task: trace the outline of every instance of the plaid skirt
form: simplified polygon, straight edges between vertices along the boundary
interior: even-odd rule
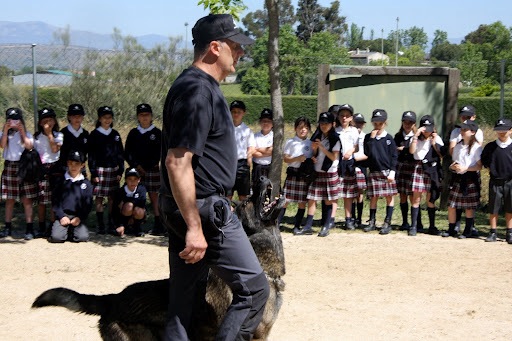
[[[287,202],[294,202],[303,203],[307,202],[308,186],[304,178],[301,177],[288,175],[286,178],[284,186],[284,195]]]
[[[370,172],[368,177],[368,181],[367,196],[370,197],[384,197],[393,196],[397,194],[396,181],[388,182],[387,178],[382,172],[378,171]]]
[[[430,191],[431,183],[431,179],[429,175],[424,172],[423,167],[421,161],[417,161],[414,165],[414,171],[410,179],[412,185],[411,186],[412,192],[423,192],[427,193]]]
[[[40,204],[45,204],[43,205],[51,204],[52,190],[51,192],[52,187],[50,183],[50,177],[52,174],[52,169],[57,165],[57,161],[53,163],[47,163],[42,165],[44,170],[44,175],[43,179],[39,181],[38,202]]]
[[[99,182],[94,186],[93,195],[97,197],[107,197],[112,194],[116,190],[119,188],[119,182],[117,179],[117,173],[119,168],[117,167],[98,167],[97,171],[99,180]]]
[[[340,198],[340,194],[339,177],[337,171],[332,173],[320,172],[316,172],[316,178],[310,186],[308,190],[307,199],[310,200],[316,200],[314,201],[323,200],[333,201]]]
[[[158,192],[160,188],[160,171],[159,166],[157,166],[153,168],[149,170],[148,169],[142,177],[141,175],[141,183],[145,186],[148,193],[151,192]]]
[[[480,202],[480,194],[478,180],[476,181],[468,179],[463,183],[458,179],[460,178],[455,178],[450,185],[450,189],[448,201],[448,206],[453,208],[460,209],[470,209],[474,210],[477,209]]]
[[[354,198],[358,197],[358,189],[356,175],[352,176],[346,176],[342,178],[340,176],[340,198]]]
[[[414,172],[415,164],[411,162],[399,162],[397,167],[396,178],[396,184],[398,193],[409,195],[413,195],[412,194],[411,178]]]
[[[19,170],[19,161],[8,161],[6,160],[4,164],[4,169],[1,176],[1,196],[3,200],[9,199],[13,199],[18,200],[21,198],[26,198],[33,199],[37,198],[38,194],[38,184],[34,183],[25,183],[21,184],[21,182],[18,176]]]
[[[357,187],[359,191],[363,191],[367,189],[366,174],[365,175],[366,169],[365,167],[365,173],[360,167],[356,167],[355,169],[356,173],[356,177]]]

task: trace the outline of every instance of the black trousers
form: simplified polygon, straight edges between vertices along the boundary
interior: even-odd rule
[[[186,264],[178,255],[183,249],[185,245],[184,237],[186,233],[186,227],[171,197],[160,195],[159,202],[162,223],[169,229],[169,254],[170,276],[169,299],[169,313],[165,331],[165,340],[188,340],[187,331],[190,325],[194,304],[197,299],[197,295],[204,295],[209,268],[229,286],[233,294],[233,299],[220,326],[216,340],[250,340],[261,319],[269,293],[269,287],[268,282],[245,232],[238,218],[231,210],[227,199],[219,196],[215,196],[204,199],[198,199],[197,203],[203,224],[203,229],[208,245],[205,256],[202,260],[194,264]]]

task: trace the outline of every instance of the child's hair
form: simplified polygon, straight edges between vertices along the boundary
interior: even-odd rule
[[[471,151],[471,150],[476,142],[477,143],[478,143],[476,139],[476,134],[472,134],[474,135],[471,135],[469,143],[468,154],[466,155],[470,155]]]
[[[37,131],[34,136],[36,138],[40,135],[44,133],[44,129],[41,125],[40,123],[41,121],[38,122]],[[60,130],[58,122],[56,118],[54,117],[52,117],[55,123],[53,127],[52,126],[52,131],[55,132],[59,132]]]
[[[303,116],[299,116],[295,121],[294,126],[295,130],[300,124],[305,124],[310,131],[311,129],[311,124],[310,120],[307,117]]]
[[[417,128],[415,123],[414,123],[411,129],[411,131],[415,134],[417,132]],[[403,121],[400,126],[400,128],[398,132],[400,135],[400,133],[404,133],[403,124],[402,125]]]

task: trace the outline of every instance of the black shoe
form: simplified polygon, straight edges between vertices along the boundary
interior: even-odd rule
[[[407,223],[403,223],[400,228],[400,231],[408,231],[410,229],[410,225]]]
[[[24,238],[24,240],[32,240],[34,239],[34,235],[30,230],[29,232],[25,233]]]
[[[417,229],[415,227],[411,227],[408,232],[408,236],[416,236],[417,234]]]
[[[329,235],[329,232],[330,228],[324,226],[318,234],[318,237],[325,237]]]
[[[313,233],[312,229],[310,228],[304,228],[299,230],[295,233],[294,231],[294,235],[312,235]]]
[[[512,244],[512,229],[507,229],[506,234],[506,241],[508,244]]]
[[[376,228],[375,219],[372,219],[368,221],[370,223],[364,228],[363,229],[364,232],[369,232],[375,230],[376,230]]]
[[[163,228],[156,228],[156,227],[149,231],[149,234],[155,236],[161,236],[165,235],[165,232]]]
[[[297,235],[300,230],[300,228],[296,227],[294,227],[292,231],[293,234],[296,235]]]
[[[449,231],[444,231],[441,233],[441,237],[456,237],[457,235],[457,233],[454,229],[453,231],[447,230]]]
[[[357,228],[361,227],[362,223],[361,225],[361,219],[356,219],[354,222],[354,227]]]
[[[424,231],[423,225],[418,225],[417,228],[417,233],[423,233]]]
[[[355,225],[354,220],[350,219],[348,220],[346,220],[345,226],[346,230],[353,230],[355,229]]]
[[[3,229],[5,230],[0,231],[0,238],[4,238],[8,236],[9,236],[9,231],[7,229]]]
[[[496,242],[497,240],[497,233],[492,232],[491,231],[487,237],[486,236],[485,242]]]
[[[106,230],[104,226],[99,226],[101,227],[97,227],[97,234],[103,235],[106,234]]]
[[[429,227],[428,231],[427,233],[431,235],[435,235],[437,236],[441,234],[438,228],[436,227]]]
[[[388,234],[390,233],[392,229],[390,224],[388,222],[384,222],[384,224],[379,232],[379,234],[384,235]]]
[[[471,230],[471,235],[469,235],[473,238],[478,238],[479,236],[479,232],[477,228],[473,227]]]

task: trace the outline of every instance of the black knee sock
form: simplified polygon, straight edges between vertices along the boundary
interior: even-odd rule
[[[305,213],[305,209],[298,209],[295,218],[294,227],[296,228],[300,228],[301,224],[303,218]]]
[[[327,205],[326,203],[326,213],[325,220],[323,226],[325,227],[329,227],[331,223],[332,219],[331,220],[332,210],[332,203],[331,205]]]
[[[418,229],[422,229],[423,228],[422,219],[421,209],[422,208],[418,207],[418,212],[417,223],[417,227]]]
[[[315,216],[311,215],[308,215],[306,219],[306,223],[305,224],[304,229],[311,229],[313,222],[313,217]]]
[[[26,233],[33,233],[33,223],[26,223]]]
[[[463,209],[456,209],[456,224],[457,222],[460,223],[463,211]]]
[[[282,208],[278,216],[277,220],[277,224],[280,225],[285,214],[286,210],[285,206],[284,208]]]
[[[435,214],[436,210],[435,207],[429,207],[427,208],[429,219],[429,226],[430,228],[434,228],[435,226]]]
[[[400,203],[400,208],[402,216],[402,224],[407,224],[408,218],[409,205],[406,201],[405,203]]]
[[[356,203],[357,202],[353,201],[351,207],[351,217],[355,219],[356,217]]]
[[[411,216],[412,228],[417,228],[419,212],[419,207],[415,207],[411,206]]]
[[[326,214],[327,204],[326,206],[325,201],[322,200],[321,205],[321,212],[322,212],[321,217],[321,221],[320,222],[322,226],[325,223],[326,219]]]
[[[97,221],[98,223],[98,227],[103,228],[105,227],[104,222],[104,218],[103,220],[104,214],[103,212],[96,212]]]
[[[361,221],[362,214],[364,206],[364,202],[358,202],[357,205],[357,220]]]
[[[391,223],[392,217],[394,210],[394,206],[386,206],[386,211],[385,222],[390,223]]]
[[[376,209],[370,209],[370,220],[375,220],[376,218]]]
[[[466,225],[464,230],[464,234],[470,234],[474,224],[474,218],[470,218],[466,217],[465,220]]]
[[[39,231],[43,233],[46,231],[46,224],[43,220],[43,222],[39,222],[38,225]]]

